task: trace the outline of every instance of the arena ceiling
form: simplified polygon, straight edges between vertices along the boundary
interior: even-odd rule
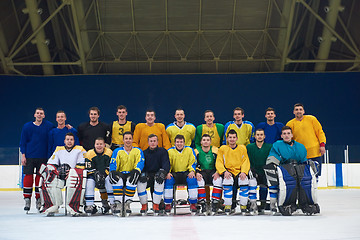
[[[355,0],[193,0],[14,0],[0,0],[0,46],[1,74],[34,75],[92,74],[145,73],[236,73],[240,72],[327,71],[359,71],[360,61],[360,1]]]

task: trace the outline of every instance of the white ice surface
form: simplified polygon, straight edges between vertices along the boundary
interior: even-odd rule
[[[24,240],[33,239],[62,239],[66,240],[75,239],[98,240],[102,239],[117,240],[180,239],[190,240],[195,239],[226,239],[233,240],[242,239],[246,240],[265,239],[309,240],[314,239],[320,240],[345,239],[353,240],[360,239],[360,189],[333,189],[331,190],[319,190],[319,204],[321,208],[321,214],[312,216],[299,215],[286,217],[265,215],[261,216],[243,216],[239,215],[229,216],[194,216],[188,215],[166,216],[131,216],[127,218],[121,218],[108,215],[104,216],[76,217],[64,216],[63,209],[56,217],[47,217],[35,212],[34,202],[29,214],[25,214],[23,210],[24,202],[20,191],[10,192],[0,192],[0,240],[11,239],[20,239]],[[138,212],[139,208],[133,202],[133,211]],[[186,208],[181,211],[188,211]]]

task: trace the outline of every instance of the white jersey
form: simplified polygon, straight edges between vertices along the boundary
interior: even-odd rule
[[[86,153],[85,149],[81,146],[77,145],[69,151],[63,146],[58,146],[55,150],[53,154],[49,159],[47,163],[50,164],[55,164],[59,166],[66,163],[67,164],[72,168],[76,168],[74,167],[79,163],[85,163],[85,158],[84,156]]]

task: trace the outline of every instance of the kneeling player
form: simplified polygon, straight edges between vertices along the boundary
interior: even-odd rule
[[[217,155],[218,151],[218,147],[211,146],[211,136],[205,133],[201,138],[200,142],[201,146],[197,147],[195,151],[197,162],[196,175],[198,186],[198,203],[200,203],[202,208],[201,212],[207,215],[208,211],[206,200],[206,196],[205,185],[213,185],[213,181],[216,181],[221,176],[217,172],[215,168],[215,162]],[[215,188],[213,189],[212,198],[218,200],[219,200],[221,196],[221,189]]]
[[[65,146],[57,147],[53,154],[48,161],[46,166],[42,165],[40,173],[41,173],[43,180],[41,188],[41,195],[43,199],[43,212],[49,216],[53,216],[57,212],[59,207],[63,203],[61,190],[64,186],[66,181],[67,192],[66,203],[66,210],[70,212],[70,214],[74,216],[82,213],[83,205],[84,190],[86,179],[86,171],[84,171],[84,156],[86,152],[81,146],[74,146],[74,135],[71,133],[67,133],[64,140]]]
[[[150,134],[148,137],[148,143],[149,147],[144,151],[145,165],[141,175],[138,182],[138,194],[140,202],[142,205],[140,212],[145,215],[148,209],[147,187],[149,187],[152,194],[153,206],[153,210],[156,216],[159,212],[159,205],[161,201],[164,189],[164,182],[167,175],[170,169],[170,165],[169,158],[167,150],[161,147],[158,147],[158,137],[154,134]]]
[[[267,164],[264,168],[268,181],[270,196],[270,205],[271,211],[275,214],[277,210],[276,207],[276,201],[278,204],[278,208],[282,215],[290,215],[297,209],[297,203],[304,213],[309,215],[319,213],[320,209],[317,203],[317,181],[316,177],[317,171],[317,163],[306,159],[307,153],[306,148],[302,144],[292,140],[292,131],[290,127],[286,126],[283,127],[281,136],[283,139],[274,143],[267,160]]]
[[[142,150],[139,148],[132,146],[133,138],[131,132],[125,132],[123,135],[124,146],[115,149],[112,155],[110,166],[110,173],[108,177],[113,188],[115,201],[116,206],[113,212],[114,215],[121,216],[123,212],[127,216],[131,214],[130,204],[135,193],[136,188],[139,177],[144,166],[144,156]]]
[[[171,210],[171,206],[173,199],[173,190],[174,184],[182,184],[187,185],[189,197],[190,209],[192,213],[196,213],[197,209],[196,205],[198,192],[197,191],[198,186],[197,181],[195,177],[195,173],[196,163],[195,154],[192,148],[185,146],[185,139],[183,135],[177,135],[175,138],[175,146],[168,150],[170,162],[170,173],[168,173],[165,182],[165,192],[164,197],[165,207],[165,211],[168,215]]]
[[[101,195],[102,203],[102,211],[105,215],[110,209],[107,198],[108,197],[111,205],[112,205],[114,209],[114,201],[112,185],[107,177],[109,173],[109,166],[111,158],[112,152],[110,149],[105,147],[105,141],[101,136],[95,140],[95,148],[90,150],[86,153],[85,162],[85,167],[87,171],[87,178],[85,196],[85,200],[86,204],[85,211],[88,215],[95,214],[97,211],[96,205],[94,205],[94,192],[95,187],[98,188]]]
[[[245,145],[236,145],[237,138],[237,134],[235,130],[230,130],[227,134],[228,145],[224,145],[220,147],[217,157],[215,166],[217,171],[221,176],[221,177],[214,181],[214,190],[223,188],[224,194],[224,198],[225,210],[226,214],[230,214],[231,210],[233,194],[233,189],[234,181],[238,181],[238,184],[240,189],[239,193],[240,197],[240,206],[243,216],[246,212],[248,199],[249,183],[249,179],[247,175],[250,169],[250,164]],[[212,208],[213,214],[216,214],[218,207],[218,201],[213,201]],[[253,183],[254,186],[256,186],[256,179]]]

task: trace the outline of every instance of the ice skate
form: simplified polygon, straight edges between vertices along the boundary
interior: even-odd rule
[[[38,198],[36,200],[36,208],[40,214],[41,211],[42,203],[41,204],[41,200],[42,199]]]
[[[26,198],[24,199],[25,201],[24,212],[25,210],[27,215],[29,210],[30,210],[31,204],[31,199],[30,198]]]
[[[241,214],[244,216],[247,215],[248,211],[247,206],[245,205],[240,205]]]
[[[255,216],[253,215],[258,215],[258,209],[257,204],[256,202],[252,202],[250,203],[250,207],[249,211],[250,215]]]
[[[202,203],[201,204],[201,213],[202,213],[206,216],[207,216],[209,212],[207,211],[209,210],[207,206],[206,202]]]
[[[142,207],[140,211],[141,215],[144,216],[147,214],[148,208],[148,204],[146,203],[147,204],[142,204]]]
[[[219,203],[220,202],[216,201],[213,200],[211,204],[211,213],[212,217],[214,214],[215,216],[218,211],[218,207]]]
[[[115,207],[113,211],[113,215],[120,217],[121,217],[122,213],[122,203],[119,201],[115,201],[114,206],[115,204]]]
[[[165,204],[165,213],[168,215],[170,215],[171,211],[171,204]]]
[[[101,200],[102,204],[102,206],[101,210],[102,214],[106,214],[109,213],[110,209],[110,207],[108,201],[106,199],[102,199],[104,200]]]
[[[226,205],[224,209],[224,211],[226,215],[230,215],[231,211],[231,205]]]
[[[93,215],[93,214],[97,213],[97,209],[96,205],[92,205],[90,206],[86,206],[85,209],[85,213],[89,216]]]
[[[160,211],[159,208],[159,204],[153,204],[153,206],[154,216],[158,216]]]
[[[132,200],[127,200],[125,203],[124,207],[125,215],[126,217],[130,216],[131,212],[130,205],[132,202]]]
[[[192,216],[196,215],[196,214],[198,210],[196,204],[190,204],[190,207],[191,215],[194,215]]]

